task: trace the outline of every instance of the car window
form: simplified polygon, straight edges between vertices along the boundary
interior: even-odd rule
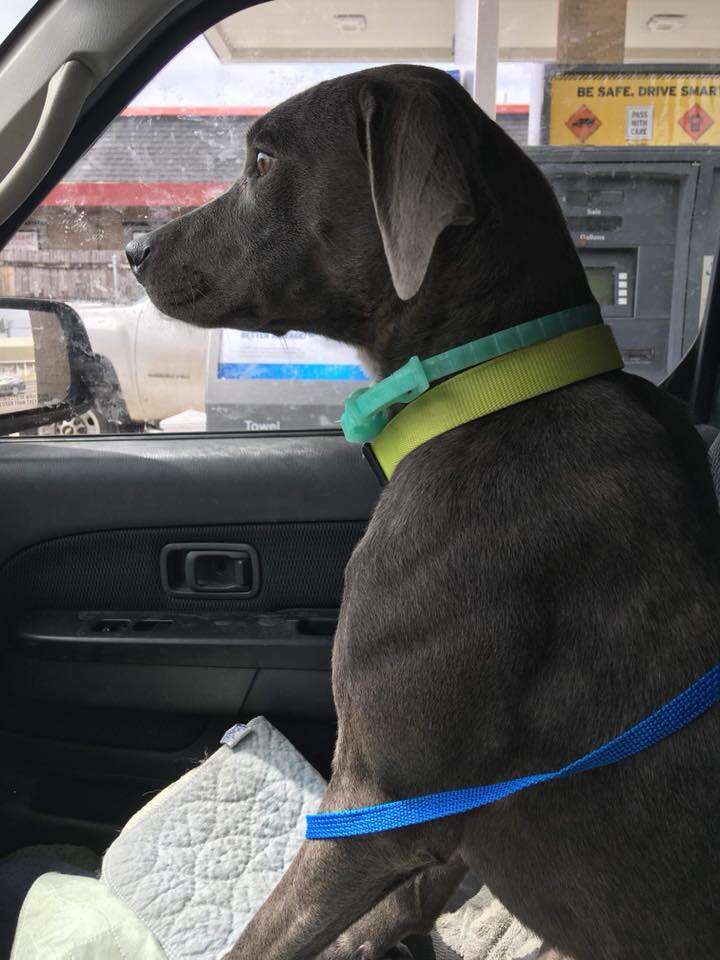
[[[20,22],[23,18],[35,5],[35,0],[5,0],[0,7],[0,44],[5,39]]]
[[[715,4],[689,0],[676,12],[659,12],[641,0],[599,8],[548,1],[499,0],[497,6],[472,0],[382,3],[365,1],[343,13],[329,0],[278,0],[236,13],[212,27],[175,57],[113,122],[0,251],[0,294],[67,301],[82,318],[94,351],[110,359],[125,413],[116,420],[96,410],[65,424],[41,429],[58,432],[276,430],[336,427],[345,396],[369,381],[360,356],[350,347],[292,330],[283,338],[256,332],[199,329],[168,319],[151,304],[129,267],[123,247],[148,231],[222,193],[243,167],[246,132],[253,121],[283,99],[317,82],[370,65],[405,60],[433,65],[449,72],[541,166],[554,189],[604,317],[613,328],[628,369],[659,383],[675,368],[696,337],[706,301],[720,223],[720,68],[711,61],[720,44],[720,14]],[[12,335],[0,336],[0,377],[23,377],[23,361],[10,359]],[[473,16],[486,19],[478,32]]]

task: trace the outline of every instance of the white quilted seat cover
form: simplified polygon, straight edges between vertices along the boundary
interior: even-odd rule
[[[226,734],[223,746],[199,767],[191,771],[133,818],[104,856],[102,878],[112,891],[138,915],[155,936],[169,960],[213,960],[224,955],[280,879],[303,840],[306,815],[317,810],[326,783],[282,735],[263,718],[256,718],[246,725],[239,725]]]

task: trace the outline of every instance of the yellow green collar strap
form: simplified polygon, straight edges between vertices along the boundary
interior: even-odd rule
[[[388,410],[394,406],[408,403],[429,389],[430,384],[474,366],[519,349],[552,339],[561,335],[589,325],[602,323],[602,317],[596,302],[570,308],[529,321],[453,348],[424,360],[415,356],[395,372],[374,385],[354,391],[346,400],[340,423],[347,440],[351,442],[365,442],[375,439],[389,420]]]
[[[381,481],[389,480],[402,459],[425,442],[460,425],[524,401],[606,372],[622,368],[623,361],[610,328],[601,323],[592,323],[540,343],[514,350],[459,373],[420,395],[392,418],[371,443],[365,445],[364,452]]]

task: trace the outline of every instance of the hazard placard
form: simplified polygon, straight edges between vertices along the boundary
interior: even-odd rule
[[[675,146],[720,145],[720,74],[619,73],[558,74],[551,79],[549,142],[554,145],[622,146],[627,145]]]
[[[713,117],[706,112],[700,105],[696,103],[684,113],[678,122],[688,136],[697,141],[701,139],[714,123]]]
[[[595,114],[586,106],[581,106],[570,115],[565,122],[567,127],[571,130],[575,137],[582,142],[588,139],[600,126],[601,122]]]

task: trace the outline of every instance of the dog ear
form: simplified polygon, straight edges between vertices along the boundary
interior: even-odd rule
[[[457,147],[454,143],[443,102],[429,83],[409,85],[373,82],[362,87],[359,96],[365,146],[374,206],[387,260],[397,295],[404,300],[412,298],[422,285],[437,238],[446,227],[471,223],[475,214],[473,199]]]

